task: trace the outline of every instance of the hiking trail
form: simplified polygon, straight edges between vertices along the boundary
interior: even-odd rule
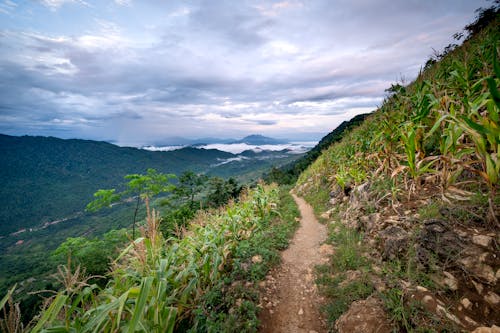
[[[289,247],[282,253],[282,262],[279,267],[273,269],[261,284],[263,291],[261,298],[263,309],[260,316],[261,324],[260,333],[277,333],[281,332],[296,333],[315,333],[326,332],[325,322],[320,313],[319,309],[322,299],[317,290],[314,275],[314,267],[327,262],[332,250],[331,245],[322,245],[327,236],[326,226],[319,223],[314,215],[312,207],[303,199],[292,194],[294,199],[298,206],[301,214],[300,226],[290,243]]]

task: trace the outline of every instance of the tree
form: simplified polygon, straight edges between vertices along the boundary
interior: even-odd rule
[[[232,198],[237,198],[242,190],[242,187],[238,185],[237,181],[231,177],[226,181],[219,177],[212,177],[209,182],[209,193],[207,197],[207,200],[210,206],[214,207],[218,207],[225,204]]]
[[[112,230],[104,234],[102,238],[92,238],[78,237],[74,238],[70,237],[65,240],[52,254],[53,259],[58,263],[64,263],[70,255],[72,261],[86,269],[86,273],[93,276],[96,275],[101,276],[105,275],[108,270],[109,259],[115,257],[117,253],[117,249],[121,246],[126,243],[127,240],[125,228],[120,230]]]
[[[186,171],[178,178],[179,182],[173,192],[174,197],[181,200],[185,202],[189,202],[189,206],[192,211],[194,209],[195,199],[196,195],[203,189],[208,179],[208,177],[204,175],[198,175],[191,171]]]
[[[477,16],[474,22],[468,25],[464,28],[469,34],[468,38],[470,38],[478,33],[486,27],[493,21],[497,18],[500,12],[500,0],[494,0],[492,6],[488,8],[479,8],[476,10]]]
[[[115,193],[115,189],[99,190],[94,194],[95,200],[89,203],[86,208],[87,211],[96,211],[105,207],[111,207],[113,203],[117,202],[126,196],[132,196],[137,198],[137,200],[133,220],[133,237],[135,240],[135,228],[141,199],[148,205],[149,199],[159,194],[173,191],[176,187],[168,181],[176,176],[172,174],[168,174],[158,173],[155,169],[148,169],[146,174],[131,174],[124,177],[130,181],[126,185],[127,189],[124,191],[119,193]]]

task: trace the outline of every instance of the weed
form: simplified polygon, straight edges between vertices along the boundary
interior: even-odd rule
[[[460,332],[451,323],[442,321],[442,319],[431,313],[419,302],[412,299],[408,300],[403,291],[397,287],[393,287],[379,294],[385,306],[388,311],[392,321],[397,325],[399,331],[420,333],[429,332]]]
[[[418,213],[420,217],[420,219],[424,220],[428,219],[439,218],[443,217],[440,211],[442,207],[441,206],[437,201],[434,201],[428,205],[423,206],[418,209]]]
[[[330,225],[331,231],[328,241],[335,245],[335,256],[332,257],[332,265],[335,271],[339,272],[347,270],[352,270],[369,267],[369,262],[363,255],[363,250],[364,248],[362,244],[363,234],[353,229],[347,227],[340,223],[335,223]]]
[[[319,274],[317,282],[320,286],[322,293],[328,298],[328,302],[321,308],[326,315],[329,325],[332,329],[335,322],[348,308],[353,301],[364,299],[373,293],[374,289],[367,275],[365,274],[360,278],[350,282],[345,281],[345,274],[340,273],[334,276],[327,274]]]
[[[363,248],[362,243],[363,235],[354,230],[350,229],[340,223],[336,223],[331,226],[331,232],[328,241],[335,245],[335,254],[331,259],[330,265],[321,265],[316,267],[317,279],[316,281],[319,286],[322,293],[327,299],[327,303],[323,306],[323,310],[332,329],[335,322],[340,316],[344,312],[348,309],[349,305],[354,301],[366,298],[373,293],[374,289],[368,276],[370,269],[369,261],[363,255]],[[349,278],[345,272],[349,270],[358,272],[357,276],[351,280],[346,280]]]

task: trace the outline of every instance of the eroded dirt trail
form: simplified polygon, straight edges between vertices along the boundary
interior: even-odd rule
[[[325,240],[327,235],[326,227],[318,222],[314,215],[312,207],[302,199],[292,194],[301,212],[301,224],[290,244],[289,248],[282,253],[282,264],[271,273],[261,285],[264,291],[261,301],[264,308],[261,312],[261,333],[296,332],[317,333],[326,331],[325,326],[319,311],[321,300],[314,281],[314,266],[323,263],[329,258],[321,245]]]

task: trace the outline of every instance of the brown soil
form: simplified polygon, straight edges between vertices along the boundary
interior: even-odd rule
[[[302,199],[292,194],[301,212],[300,227],[291,242],[289,248],[282,253],[282,263],[279,268],[274,269],[261,285],[263,291],[261,299],[261,303],[264,308],[261,312],[260,318],[261,322],[261,333],[274,333],[285,332],[289,333],[300,332],[312,333],[317,332],[326,332],[325,322],[318,310],[322,299],[318,294],[314,279],[314,266],[325,262],[325,252],[320,245],[326,240],[327,232],[326,227],[318,222],[314,215],[312,207]]]

